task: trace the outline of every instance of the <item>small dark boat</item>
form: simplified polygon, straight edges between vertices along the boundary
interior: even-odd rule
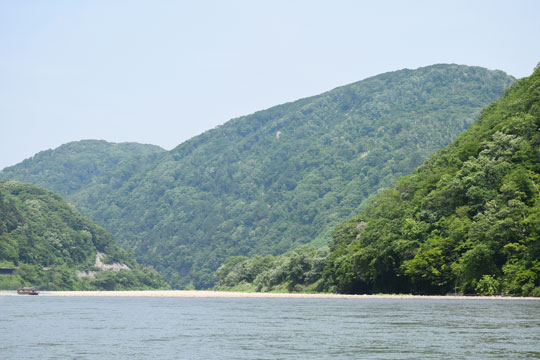
[[[34,288],[25,287],[23,288],[19,288],[17,291],[18,294],[21,295],[39,295],[39,291]]]

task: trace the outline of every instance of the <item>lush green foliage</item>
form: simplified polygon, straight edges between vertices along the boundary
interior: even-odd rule
[[[357,293],[372,292],[411,292],[425,294],[465,293],[527,295],[540,296],[540,68],[532,76],[516,82],[503,97],[483,111],[478,121],[452,144],[432,157],[413,174],[400,179],[394,187],[375,197],[361,214],[336,228],[328,265],[325,271],[325,285],[328,290]]]
[[[58,195],[30,184],[26,184],[15,181],[0,182],[0,266],[19,268],[16,275],[0,276],[0,288],[11,288],[26,285],[40,286],[45,289],[118,289],[153,288],[165,286],[155,271],[138,265],[133,256],[122,249],[114,242],[112,235],[87,218],[79,214],[73,206],[63,201]],[[98,272],[95,265],[97,251],[106,255],[103,262],[110,263],[116,262],[125,264],[132,269],[118,272],[109,270]],[[97,271],[96,278],[78,278],[77,271]]]
[[[92,183],[76,190],[59,191],[80,209],[111,231],[123,246],[133,250],[138,260],[154,266],[175,288],[193,283],[197,288],[213,286],[213,273],[228,256],[263,254],[278,255],[303,244],[312,243],[323,245],[330,241],[332,227],[362,210],[369,196],[390,185],[400,176],[411,172],[432,153],[451,142],[475,120],[481,109],[496,99],[514,79],[501,72],[459,65],[436,65],[415,70],[402,70],[377,76],[313,97],[278,106],[233,120],[186,142],[171,151],[153,156],[150,160],[119,164],[112,176],[95,177]],[[6,170],[2,176],[30,181],[16,166]],[[64,176],[77,178],[77,168]],[[46,179],[46,169],[34,175]],[[37,157],[26,165],[39,161]]]
[[[119,184],[136,173],[144,171],[144,165],[156,159],[166,151],[156,145],[146,145],[135,143],[112,143],[96,140],[85,140],[62,145],[56,149],[43,151],[15,166],[6,168],[0,173],[0,180],[6,180],[13,179],[37,185],[64,196],[68,196],[81,192],[93,185],[96,188],[109,185],[113,187]]]
[[[270,291],[317,291],[328,258],[329,248],[325,246],[318,249],[310,245],[304,245],[284,254],[277,256],[255,256],[250,258],[243,256],[230,257],[219,267],[215,274],[217,290]]]

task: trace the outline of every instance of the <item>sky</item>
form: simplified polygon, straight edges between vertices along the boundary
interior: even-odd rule
[[[236,1],[134,1],[130,0],[28,1],[0,0],[0,169],[16,164],[40,151],[55,148],[67,142],[87,139],[154,144],[169,150],[188,139],[231,119],[276,105],[314,95],[385,72],[408,68],[412,69],[437,63],[456,63],[502,70],[518,78],[530,75],[540,60],[540,0],[496,1],[469,0],[435,1],[324,1],[308,0]]]

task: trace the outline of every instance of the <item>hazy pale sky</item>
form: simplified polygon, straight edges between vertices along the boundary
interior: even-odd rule
[[[74,140],[99,139],[115,142],[131,141],[154,144],[170,149],[190,138],[231,119],[286,102],[313,95],[384,72],[441,63],[455,63],[499,69],[517,77],[529,76],[540,60],[540,1],[531,0],[495,1],[294,1],[107,1],[18,1],[0,0],[0,168],[15,164],[36,153]]]

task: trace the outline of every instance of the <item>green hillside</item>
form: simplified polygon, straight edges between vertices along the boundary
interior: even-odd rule
[[[62,200],[60,196],[36,186],[15,181],[0,182],[0,267],[17,268],[16,275],[0,275],[0,289],[13,288],[30,285],[49,290],[64,289],[68,290],[99,289],[105,290],[122,289],[147,289],[165,286],[163,282],[155,271],[140,266],[131,254],[120,248],[111,235],[89,219],[79,214],[73,206]],[[109,268],[115,265],[126,270],[114,271]]]
[[[323,245],[330,241],[332,228],[340,222],[358,213],[371,195],[393,183],[398,177],[411,172],[432,153],[454,140],[476,119],[481,109],[499,97],[514,79],[503,72],[459,65],[436,65],[414,70],[402,70],[380,75],[309,98],[278,106],[233,120],[186,142],[169,152],[158,154],[148,161],[129,162],[129,166],[115,166],[115,176],[104,176],[77,190],[59,191],[87,215],[107,228],[125,248],[132,249],[139,261],[155,266],[174,287],[182,287],[191,283],[200,288],[214,285],[213,273],[226,258],[237,255],[280,254],[303,244]],[[5,170],[0,176],[29,181],[18,165]],[[46,178],[44,170],[35,176]],[[78,176],[74,170],[65,176]]]
[[[352,293],[389,292],[411,292],[425,294],[465,293],[527,295],[540,296],[540,67],[532,75],[515,83],[502,98],[485,109],[477,122],[451,145],[432,157],[413,174],[400,179],[394,187],[375,197],[360,215],[339,225],[334,232],[334,240],[325,274],[325,282],[327,290]]]
[[[158,146],[133,143],[111,143],[101,140],[84,140],[63,145],[53,150],[43,151],[15,166],[4,168],[0,174],[0,180],[15,179],[40,186],[65,196],[75,193],[94,184],[109,183],[117,184],[134,173],[141,170],[140,165],[154,161],[164,150]]]

